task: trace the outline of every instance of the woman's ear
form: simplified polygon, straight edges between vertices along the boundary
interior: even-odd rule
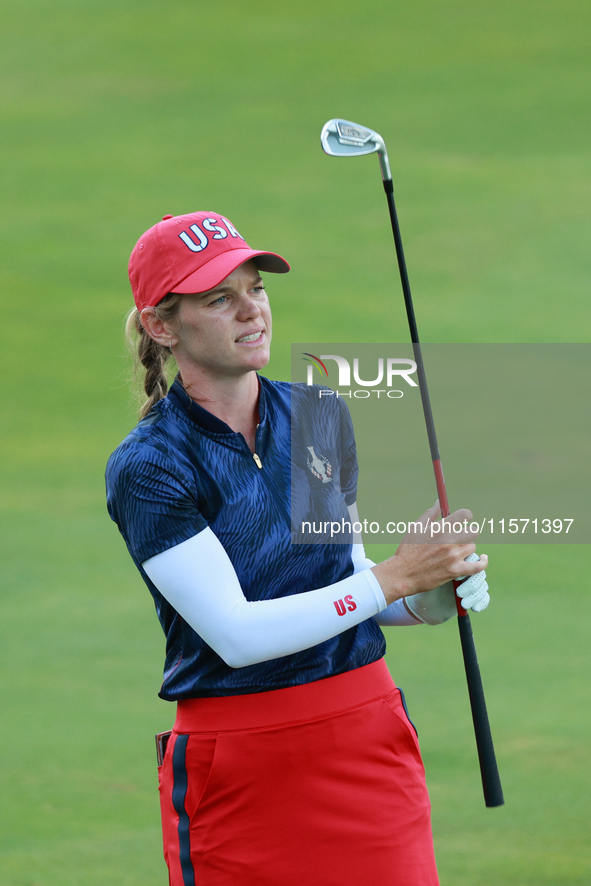
[[[153,307],[148,307],[140,312],[140,321],[146,332],[154,341],[163,346],[168,348],[172,348],[176,342],[175,335],[170,329],[170,325],[157,314]]]

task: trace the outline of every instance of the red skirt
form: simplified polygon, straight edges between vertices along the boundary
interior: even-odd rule
[[[159,773],[165,856],[172,886],[329,886],[437,886],[428,797],[416,733],[405,712],[401,697],[383,660],[353,671],[309,684],[252,695],[179,701],[175,725]]]

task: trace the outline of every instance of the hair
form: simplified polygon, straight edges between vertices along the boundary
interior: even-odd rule
[[[145,372],[143,380],[143,388],[147,398],[142,404],[139,410],[139,419],[145,418],[155,404],[166,396],[169,385],[167,366],[170,360],[174,359],[170,348],[159,344],[151,338],[142,325],[138,308],[133,308],[128,315],[125,328],[126,337],[134,358],[134,378],[141,374],[140,364]],[[157,317],[166,322],[171,321],[177,313],[182,296],[177,293],[170,293],[155,306],[153,310]]]

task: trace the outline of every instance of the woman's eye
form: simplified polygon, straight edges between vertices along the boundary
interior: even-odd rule
[[[211,304],[222,304],[227,300],[227,296],[223,295],[213,301]]]

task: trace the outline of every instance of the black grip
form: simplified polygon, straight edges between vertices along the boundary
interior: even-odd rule
[[[479,666],[469,614],[458,616],[458,623],[473,720],[485,802],[486,807],[496,807],[505,804],[496,759]]]

